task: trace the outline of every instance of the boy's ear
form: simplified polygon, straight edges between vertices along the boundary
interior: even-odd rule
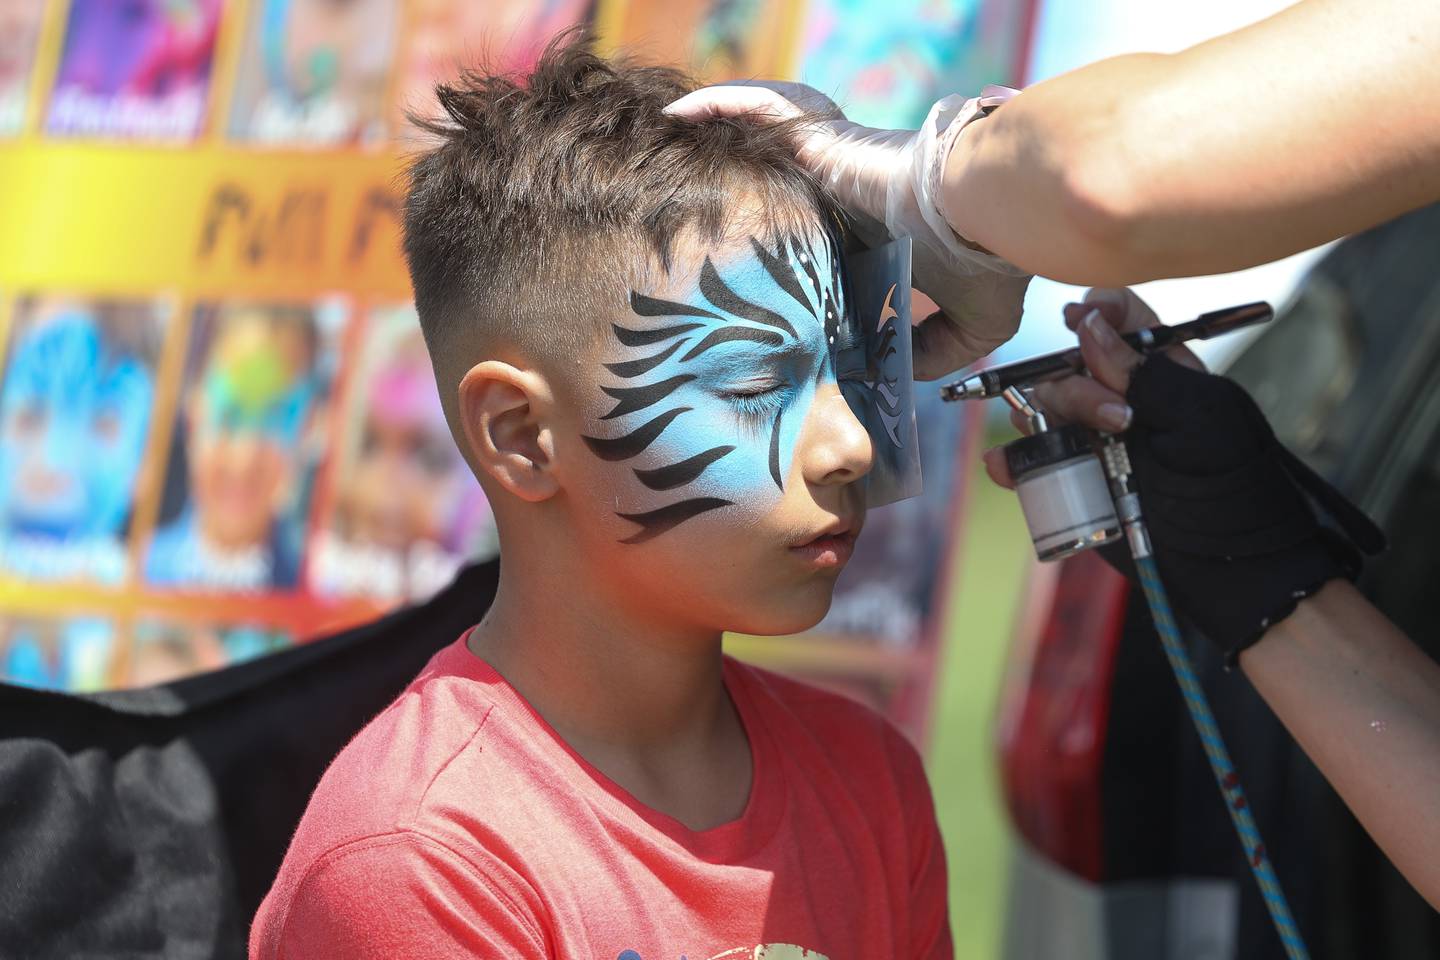
[[[460,415],[467,444],[476,467],[488,473],[507,490],[523,500],[535,502],[549,498],[559,490],[553,470],[554,436],[547,417],[554,404],[548,383],[539,373],[496,360],[486,360],[470,368],[459,385]]]

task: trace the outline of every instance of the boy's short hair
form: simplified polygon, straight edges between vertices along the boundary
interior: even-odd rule
[[[702,241],[716,242],[750,233],[765,239],[838,221],[838,210],[821,184],[794,160],[794,123],[767,125],[742,118],[695,121],[664,114],[663,107],[697,86],[678,70],[600,58],[588,38],[571,30],[552,41],[527,79],[467,72],[456,83],[437,87],[441,119],[411,118],[438,144],[414,160],[409,170],[404,243],[418,311],[447,411],[452,409],[455,385],[468,367],[507,346],[518,347],[530,361],[579,355],[624,305],[631,286],[652,267],[670,271],[679,233],[693,229]]]

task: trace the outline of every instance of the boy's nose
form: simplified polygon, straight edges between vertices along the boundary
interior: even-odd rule
[[[831,382],[817,389],[815,401],[801,438],[804,474],[807,481],[816,484],[844,484],[859,480],[870,471],[873,461],[873,445],[867,430],[857,418],[837,385]]]

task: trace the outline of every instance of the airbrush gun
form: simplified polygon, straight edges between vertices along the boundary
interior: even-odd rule
[[[941,388],[944,400],[985,399],[1001,396],[1008,387],[1023,388],[1040,382],[1083,371],[1084,365],[1078,347],[992,368]],[[1145,353],[1197,339],[1207,340],[1273,318],[1273,310],[1267,302],[1256,302],[1205,313],[1191,321],[1171,326],[1160,325],[1123,334],[1122,338],[1136,350]]]
[[[945,400],[1002,397],[1026,418],[1031,433],[1004,446],[1005,455],[1039,559],[1056,560],[1125,537],[1155,626],[1246,856],[1289,960],[1308,960],[1309,955],[1256,825],[1251,809],[1175,620],[1155,560],[1133,479],[1127,447],[1121,436],[1098,433],[1073,424],[1053,427],[1025,393],[1026,388],[1041,381],[1085,371],[1078,348],[990,369],[942,388]],[[1193,321],[1170,327],[1153,327],[1123,335],[1124,339],[1143,354],[1192,339],[1205,339],[1272,318],[1269,304],[1255,303],[1204,314]]]
[[[942,387],[942,398],[950,401],[1001,397],[1027,419],[1031,433],[1004,446],[1005,455],[1039,560],[1051,562],[1119,539],[1128,527],[1139,531],[1138,522],[1127,524],[1124,514],[1133,507],[1128,475],[1121,477],[1102,468],[1102,457],[1106,466],[1122,464],[1123,442],[1074,424],[1055,427],[1030,402],[1026,390],[1037,383],[1085,371],[1078,347],[995,367]],[[1268,303],[1257,302],[1206,313],[1193,320],[1172,326],[1155,326],[1121,335],[1138,352],[1147,353],[1190,340],[1207,339],[1271,319],[1273,311]]]

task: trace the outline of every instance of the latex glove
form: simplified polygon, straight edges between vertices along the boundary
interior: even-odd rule
[[[1030,274],[958,237],[940,204],[940,176],[946,155],[966,123],[1014,94],[1006,88],[987,85],[980,98],[948,97],[936,103],[919,131],[869,128],[850,121],[829,97],[803,84],[769,81],[746,81],[696,90],[667,107],[668,112],[696,119],[745,115],[778,121],[810,116],[815,120],[803,126],[796,145],[797,159],[821,179],[851,215],[858,235],[870,245],[905,236],[913,237],[913,284],[937,302],[943,312],[919,320],[914,327],[914,374],[917,379],[933,380],[984,357],[1016,333]]]
[[[1080,348],[1090,373],[1038,386],[1034,397],[1052,415],[1113,433],[1123,431],[1159,573],[1177,610],[1187,615],[1225,654],[1228,665],[1303,599],[1335,578],[1354,579],[1361,569],[1362,554],[1383,550],[1384,536],[1362,512],[1279,443],[1259,407],[1236,382],[1206,373],[1190,351],[1178,348],[1143,358],[1115,333],[1154,324],[1154,313],[1130,291],[1091,291],[1086,304],[1066,306],[1066,321],[1080,333]],[[1011,486],[1003,455],[987,451],[986,468],[996,481]],[[1105,553],[1122,572],[1134,575],[1126,550]]]

